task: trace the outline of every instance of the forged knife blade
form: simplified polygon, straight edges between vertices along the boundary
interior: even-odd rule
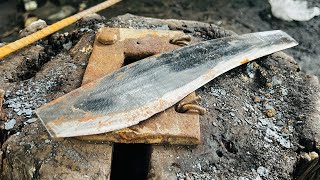
[[[112,74],[99,79],[75,90],[37,109],[36,113],[53,137],[67,137],[98,134],[125,128],[136,124],[170,107],[182,99],[189,94],[218,76],[236,67],[263,56],[297,45],[296,41],[283,31],[275,30],[248,34],[217,39],[206,41],[169,52],[147,58],[121,68]]]

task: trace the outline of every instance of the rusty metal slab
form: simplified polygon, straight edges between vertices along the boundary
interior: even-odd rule
[[[119,28],[102,28],[97,35],[85,74],[83,78],[83,85],[113,72],[121,67],[125,64],[145,57],[172,50],[180,47],[179,45],[171,44],[169,40],[182,38],[186,36],[183,32],[179,31],[161,30],[162,31],[150,30],[143,30]],[[200,133],[199,114],[195,113],[177,113],[174,107],[172,107],[134,126],[116,131],[101,134],[76,137],[80,139],[91,141],[106,141],[122,143],[159,143],[182,144],[200,144]],[[197,97],[195,92],[193,92],[181,101],[188,101]],[[127,58],[129,62],[125,62],[126,57]]]
[[[68,137],[103,133],[121,129],[135,125],[144,120],[174,105],[189,94],[218,76],[236,67],[263,56],[297,45],[297,42],[287,34],[280,30],[261,32],[229,37],[206,41],[151,57],[139,61],[123,67],[111,74],[89,83],[37,109],[37,114],[47,128],[51,135],[55,137]]]

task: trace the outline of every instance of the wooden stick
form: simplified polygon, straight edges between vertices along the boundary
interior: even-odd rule
[[[121,1],[122,0],[108,0],[81,12],[64,19],[57,22],[47,27],[28,36],[11,43],[0,48],[0,58],[2,58],[20,49],[24,48],[24,47],[33,43],[43,38],[60,30],[67,26],[68,26],[74,23],[85,16],[89,14],[95,13],[102,10],[107,8]]]

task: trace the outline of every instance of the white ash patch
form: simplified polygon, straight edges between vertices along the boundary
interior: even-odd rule
[[[5,101],[4,105],[8,108],[12,110],[7,115],[9,119],[15,118],[15,115],[25,118],[27,123],[31,123],[36,121],[35,117],[34,119],[35,114],[34,110],[49,101],[48,97],[47,97],[50,92],[58,85],[54,79],[47,78],[46,80],[35,80],[31,79],[26,81],[21,82],[17,89],[13,91],[7,90],[5,97]],[[54,74],[59,74],[59,71]]]

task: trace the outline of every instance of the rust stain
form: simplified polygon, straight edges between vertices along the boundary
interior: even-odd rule
[[[103,123],[99,122],[98,130],[99,129],[103,127],[107,126],[112,122],[109,121],[105,123]]]
[[[99,116],[89,115],[90,116],[86,115],[85,117],[79,119],[78,121],[81,122],[85,122],[89,121],[98,117]]]
[[[60,125],[61,124],[66,121],[64,120],[66,119],[68,119],[63,116],[60,117],[48,123],[46,123],[46,126],[50,126],[50,124],[56,125]]]
[[[243,61],[240,62],[241,65],[248,63],[250,61],[246,56]]]

